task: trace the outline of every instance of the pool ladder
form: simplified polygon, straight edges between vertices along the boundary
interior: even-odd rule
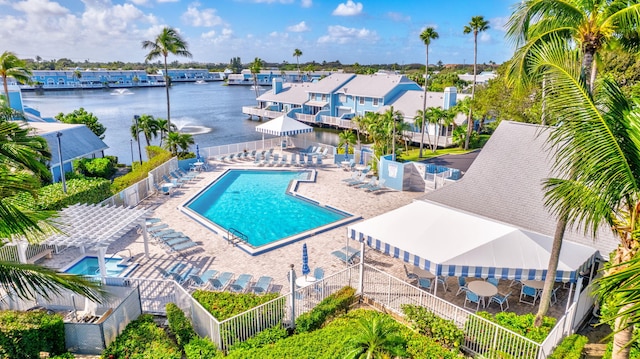
[[[248,243],[248,238],[245,234],[238,230],[234,228],[229,228],[227,231],[227,238],[229,242],[235,246],[235,244],[242,241],[243,242]]]

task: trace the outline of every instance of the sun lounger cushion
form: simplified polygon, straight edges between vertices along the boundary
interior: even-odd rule
[[[234,292],[244,292],[246,289],[252,277],[251,275],[247,274],[241,274],[230,286],[230,290]]]

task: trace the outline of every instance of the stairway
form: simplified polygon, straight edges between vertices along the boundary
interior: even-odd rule
[[[583,349],[583,358],[588,359],[598,359],[602,358],[605,352],[607,345],[608,344],[587,343]]]

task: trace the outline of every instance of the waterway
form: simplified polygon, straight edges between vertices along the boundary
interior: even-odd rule
[[[40,111],[43,117],[53,117],[61,112],[66,114],[82,107],[88,112],[93,113],[106,128],[104,142],[110,147],[104,153],[119,157],[119,162],[128,164],[138,157],[137,143],[132,141],[130,130],[135,115],[147,114],[166,119],[166,96],[164,88],[134,88],[125,90],[87,90],[23,92],[23,103]],[[256,105],[255,92],[247,86],[226,86],[221,83],[215,82],[204,84],[174,84],[170,90],[171,120],[180,130],[193,134],[195,142],[202,148],[233,143],[260,140],[263,134],[256,132],[255,127],[261,124],[256,118],[250,121],[248,115],[242,114],[242,106]],[[336,145],[338,141],[337,133],[316,128],[313,133],[297,135],[297,139]],[[144,157],[144,139],[142,139]]]

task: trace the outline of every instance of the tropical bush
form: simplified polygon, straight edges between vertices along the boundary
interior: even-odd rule
[[[38,358],[41,351],[45,351],[55,355],[61,354],[66,352],[64,328],[63,318],[59,315],[55,314],[49,314],[44,311],[18,312],[17,311],[0,311],[0,357],[5,358],[25,359]]]
[[[75,160],[73,166],[75,171],[87,177],[97,177],[106,179],[110,179],[114,175],[116,171],[117,158],[112,156],[110,157],[99,158],[89,159],[85,158],[77,160]]]
[[[114,180],[111,186],[111,192],[115,194],[136,183],[147,178],[149,171],[168,161],[172,158],[172,154],[169,152],[153,146],[149,146],[147,150],[149,154],[149,160],[139,165],[133,166],[133,170],[125,175],[114,179]]]
[[[459,349],[464,339],[464,332],[456,326],[454,322],[439,317],[424,307],[413,305],[402,305],[402,310],[412,327],[420,334],[430,337],[444,347],[451,349],[455,348]]]
[[[216,292],[200,290],[196,290],[192,296],[208,311],[219,321],[224,320],[246,311],[276,298],[280,295],[276,293],[271,293],[262,295],[258,295],[250,293],[246,293]]]
[[[175,344],[164,330],[156,325],[151,314],[143,314],[137,319],[129,323],[123,332],[106,348],[101,357],[103,359],[117,359],[121,358],[134,359],[158,358],[169,359],[182,359],[182,353],[179,347]]]
[[[49,359],[74,359],[75,357],[75,355],[69,352],[67,352],[62,354],[51,356],[49,356]]]
[[[574,334],[564,338],[562,342],[558,345],[548,359],[578,359],[582,358],[582,353],[584,346],[588,343],[588,338],[584,336],[576,334]]]
[[[349,307],[355,300],[355,289],[347,286],[330,295],[323,300],[315,307],[310,311],[299,316],[296,320],[296,333],[304,333],[320,329],[325,322],[338,313],[346,313]]]
[[[182,348],[193,339],[197,337],[197,335],[189,319],[185,315],[183,311],[174,303],[167,303],[166,308],[167,318],[169,327],[174,336],[179,347]]]
[[[15,201],[24,208],[39,210],[59,210],[70,205],[80,203],[93,204],[98,203],[111,196],[110,189],[110,183],[108,180],[95,178],[75,178],[66,181],[67,193],[63,192],[62,182],[57,183],[42,187],[38,191],[37,200],[28,194],[24,193],[12,198],[11,201]]]
[[[197,359],[208,358],[206,359],[214,358],[223,357],[222,352],[218,351],[215,344],[207,338],[201,338],[196,336],[184,346],[185,355],[187,359]]]
[[[229,348],[229,351],[239,350],[243,350],[256,348],[260,348],[267,345],[276,343],[278,341],[285,338],[289,335],[288,331],[280,324],[270,328],[266,329],[254,336],[244,341],[235,344]]]
[[[498,324],[501,326],[519,334],[538,343],[542,343],[556,324],[557,319],[552,317],[544,317],[541,327],[537,327],[534,325],[535,315],[530,313],[522,315],[518,315],[512,312],[500,312],[493,315],[487,312],[477,312],[476,314],[482,317]]]
[[[322,328],[315,331],[296,334],[261,347],[245,348],[237,348],[230,350],[226,358],[259,359],[301,358],[312,359],[325,359],[344,358],[353,348],[349,346],[350,339],[358,336],[361,332],[357,324],[362,318],[370,322],[375,318],[392,321],[388,315],[374,311],[357,309],[334,319]],[[464,357],[439,345],[429,338],[418,334],[401,324],[393,322],[393,332],[398,334],[407,340],[406,352],[412,358],[427,358],[460,359]]]

